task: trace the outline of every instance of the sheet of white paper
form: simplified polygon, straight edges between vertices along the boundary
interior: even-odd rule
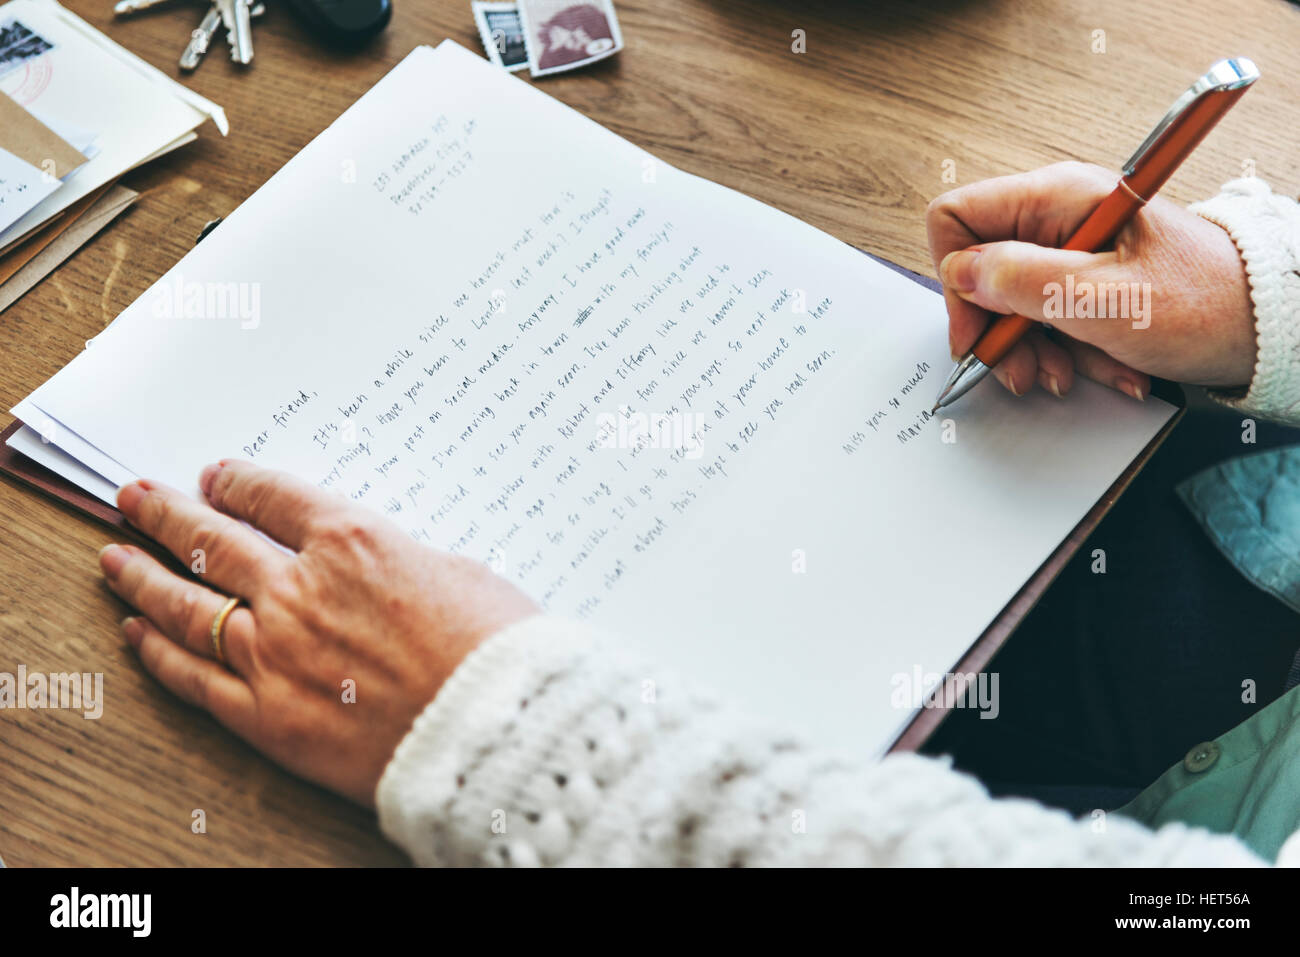
[[[20,24],[29,35],[27,46],[44,52],[17,60],[15,66],[0,59],[0,89],[27,108],[70,129],[96,130],[94,157],[63,180],[65,186],[0,234],[1,248],[61,210],[194,129],[211,115],[220,127],[226,122],[220,108],[202,99],[108,39],[52,0],[12,0],[0,7],[0,24]]]
[[[417,540],[487,560],[555,612],[585,618],[641,641],[658,660],[723,690],[760,714],[827,745],[878,753],[916,704],[899,681],[949,668],[1174,411],[1158,399],[1139,404],[1085,383],[1066,401],[976,390],[942,423],[927,414],[949,360],[940,297],[808,225],[741,195],[675,170],[454,44],[417,50],[275,176],[29,400],[109,461],[194,492],[200,466],[230,454],[291,471],[389,515]],[[642,416],[667,424],[650,437]]]
[[[115,482],[118,487],[139,478],[144,477],[133,473],[77,434],[65,424],[55,419],[34,404],[29,398],[22,401],[11,410],[14,415],[46,440],[47,445],[52,444],[91,470]]]
[[[52,444],[43,441],[36,431],[24,425],[10,436],[5,444],[111,505],[116,507],[116,492],[119,486],[99,475]]]
[[[60,180],[44,176],[42,171],[4,149],[0,147],[0,230],[4,230],[61,186]]]

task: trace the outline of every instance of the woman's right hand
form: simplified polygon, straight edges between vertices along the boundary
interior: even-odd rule
[[[1013,312],[1054,327],[1032,329],[993,371],[999,381],[1016,394],[1024,394],[1036,383],[1059,396],[1069,391],[1076,372],[1140,399],[1150,393],[1150,376],[1217,387],[1245,387],[1253,376],[1256,354],[1253,308],[1245,267],[1230,236],[1220,227],[1157,196],[1119,233],[1113,251],[1097,253],[1063,251],[1059,247],[1116,185],[1116,174],[1082,163],[1061,163],[1028,173],[990,179],[948,192],[930,203],[927,221],[932,257],[941,277],[950,320],[949,337],[954,359],[969,351],[992,317]],[[1121,283],[1140,292],[1119,315],[1111,315],[1107,291]],[[1095,318],[1083,318],[1079,292],[1089,287],[1101,291]],[[1072,311],[1066,283],[1077,292]]]

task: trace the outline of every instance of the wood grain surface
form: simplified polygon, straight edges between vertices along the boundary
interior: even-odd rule
[[[1283,0],[1108,2],[774,2],[767,0],[617,0],[626,48],[618,57],[580,73],[536,81],[549,93],[675,165],[753,195],[859,247],[928,272],[923,215],[926,202],[945,190],[945,160],[959,184],[1071,158],[1118,166],[1190,79],[1220,56],[1250,55],[1265,76],[1167,187],[1167,196],[1190,202],[1249,169],[1292,195],[1299,191],[1300,8]],[[0,671],[103,671],[107,701],[101,721],[53,710],[0,712],[0,854],[9,865],[401,865],[406,859],[380,837],[373,815],[275,769],[209,719],[176,703],[140,671],[117,632],[124,609],[101,583],[94,555],[108,540],[106,529],[12,482],[0,482]],[[6,410],[70,360],[86,341],[187,252],[205,221],[227,214],[416,45],[450,38],[479,49],[468,0],[395,0],[395,19],[382,36],[360,52],[333,52],[315,43],[280,0],[265,0],[270,11],[255,27],[256,60],[250,70],[237,68],[218,45],[186,83],[226,108],[233,131],[225,140],[208,124],[197,142],[128,176],[124,182],[143,194],[136,206],[0,317],[0,398]],[[183,0],[128,20],[113,20],[110,0],[67,0],[68,7],[169,75],[203,6]],[[233,370],[195,369],[215,389],[234,384]],[[190,831],[195,809],[206,814],[207,834]],[[806,53],[791,52],[794,30],[805,30]]]

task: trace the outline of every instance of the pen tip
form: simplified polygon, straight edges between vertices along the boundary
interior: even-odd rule
[[[930,415],[936,414],[940,407],[940,405],[937,401],[931,410]]]

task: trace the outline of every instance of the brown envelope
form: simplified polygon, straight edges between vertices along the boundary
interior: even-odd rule
[[[0,284],[3,284],[60,235],[117,182],[111,181],[88,195],[41,225],[29,236],[0,254]]]
[[[38,169],[45,170],[47,162],[52,161],[54,165],[51,175],[59,179],[86,162],[87,158],[69,144],[9,96],[0,92],[0,148],[4,149]]]
[[[117,216],[133,203],[138,194],[134,191],[110,182],[69,208],[59,219],[30,240],[0,259],[0,313],[7,308],[74,253]]]

